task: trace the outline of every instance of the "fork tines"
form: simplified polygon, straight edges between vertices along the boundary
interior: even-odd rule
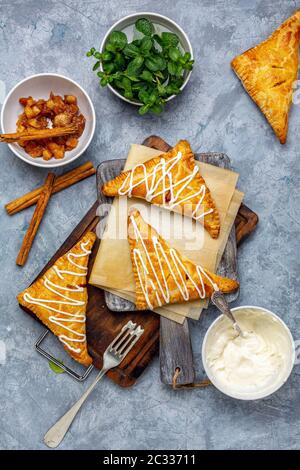
[[[120,333],[116,337],[113,341],[110,346],[110,352],[112,352],[120,357],[126,356],[131,349],[138,340],[145,330],[139,325],[139,326],[131,321],[127,321],[129,322],[125,325],[124,325]]]

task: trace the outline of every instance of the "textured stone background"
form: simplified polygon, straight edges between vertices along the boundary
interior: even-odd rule
[[[41,72],[58,72],[77,80],[89,93],[95,105],[97,114],[97,130],[92,144],[80,162],[90,159],[96,164],[106,159],[126,156],[130,142],[140,142],[149,134],[158,133],[172,143],[181,138],[187,138],[195,151],[222,151],[230,155],[234,167],[240,174],[239,186],[246,192],[245,202],[260,215],[260,223],[256,232],[239,250],[239,265],[241,292],[238,304],[251,304],[264,306],[278,313],[287,322],[295,338],[300,338],[299,295],[299,140],[300,108],[295,105],[291,112],[288,142],[284,147],[279,144],[269,126],[246,94],[230,68],[230,61],[234,56],[262,40],[299,6],[298,2],[283,0],[148,1],[128,0],[96,1],[0,0],[0,45],[1,79],[8,90],[24,77]],[[241,402],[228,398],[213,388],[191,391],[173,392],[160,383],[158,362],[156,359],[133,389],[120,389],[108,380],[103,380],[84,407],[60,448],[120,449],[238,449],[297,448],[300,444],[300,365],[296,366],[288,383],[272,397],[256,402]],[[15,258],[32,213],[32,208],[9,218],[3,209],[4,203],[42,183],[46,171],[30,166],[18,159],[3,145],[0,149],[1,155],[0,190],[2,207],[0,241],[2,266],[0,340],[5,342],[7,353],[6,363],[0,366],[1,399],[0,404],[0,448],[44,448],[42,437],[51,424],[57,420],[81,394],[88,384],[76,383],[66,375],[56,375],[49,369],[46,361],[32,348],[43,328],[21,312],[14,296],[29,283],[80,220],[97,196],[94,182],[90,179],[55,196],[50,204],[26,266],[22,269],[15,267]],[[146,116],[142,118],[136,114],[136,109],[118,100],[107,90],[99,89],[85,53],[90,46],[99,44],[107,29],[120,17],[137,11],[154,11],[170,16],[186,30],[194,47],[196,62],[190,83],[185,92],[169,105],[161,117]],[[201,372],[200,350],[204,332],[217,314],[212,310],[191,326],[195,356]]]

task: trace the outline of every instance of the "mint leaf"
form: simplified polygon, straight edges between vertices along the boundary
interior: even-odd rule
[[[120,31],[114,31],[108,36],[108,41],[105,47],[107,51],[112,52],[120,51],[125,48],[125,47],[127,43],[127,37],[125,33]]]
[[[65,372],[64,369],[63,369],[55,364],[54,362],[50,361],[48,363],[51,370],[57,374],[61,374]],[[63,363],[63,362],[57,359],[62,365]]]
[[[142,33],[146,36],[151,36],[154,30],[153,24],[147,19],[145,18],[140,18],[135,22],[135,26],[138,31]]]

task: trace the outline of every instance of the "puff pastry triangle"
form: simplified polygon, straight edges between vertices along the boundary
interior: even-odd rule
[[[181,213],[201,222],[213,238],[217,238],[220,230],[220,220],[218,212],[209,189],[200,173],[199,168],[196,164],[194,156],[189,143],[185,140],[180,140],[177,145],[168,152],[136,166],[131,170],[123,172],[114,179],[103,185],[102,191],[105,195],[110,197],[122,195],[144,199],[153,204],[158,205],[173,211]]]
[[[271,36],[261,43],[233,59],[231,63],[234,70],[242,82],[247,92],[259,107],[272,127],[279,140],[282,144],[286,143],[288,128],[288,115],[292,100],[293,86],[298,74],[298,53],[300,37],[300,8],[295,13],[282,24]]]
[[[96,238],[94,233],[88,232],[75,246],[64,255],[57,260],[51,268],[47,270],[45,274],[16,297],[21,305],[26,307],[38,317],[59,339],[63,344],[67,352],[77,361],[86,366],[92,363],[92,359],[87,352],[86,331],[86,319],[87,295],[86,280],[89,257],[91,250]]]
[[[225,293],[233,292],[240,286],[237,281],[218,276],[189,260],[175,249],[170,247],[154,228],[146,223],[138,210],[132,209],[128,217],[128,237],[136,289],[136,306],[138,310],[150,309],[152,310],[163,305],[210,297],[216,288]]]

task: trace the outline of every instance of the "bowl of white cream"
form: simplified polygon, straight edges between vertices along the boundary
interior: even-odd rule
[[[219,316],[212,324],[205,335],[202,348],[202,357],[204,368],[209,379],[220,391],[234,398],[245,400],[254,400],[263,398],[277,391],[287,380],[292,370],[295,359],[295,350],[293,338],[289,329],[279,317],[267,309],[251,306],[244,306],[231,309],[244,334],[244,337],[239,336],[229,319],[223,315]]]

